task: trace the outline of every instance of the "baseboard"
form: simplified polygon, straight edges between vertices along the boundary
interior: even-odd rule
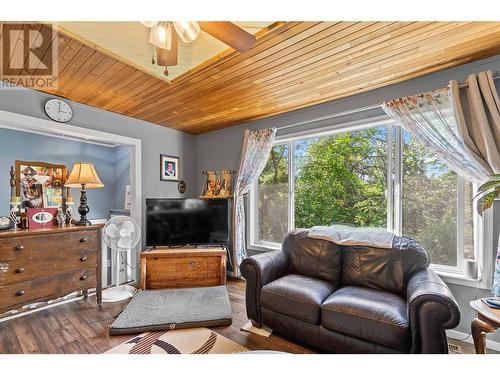
[[[459,340],[469,343],[473,345],[473,340],[472,335],[468,336],[468,333],[464,333],[459,331],[453,330],[448,330],[446,331],[447,337],[448,337],[452,339]],[[486,339],[486,348],[494,350],[500,352],[500,342],[498,342],[491,340]]]

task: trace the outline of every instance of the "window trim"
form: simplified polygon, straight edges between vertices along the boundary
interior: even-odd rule
[[[350,132],[382,126],[386,126],[388,130],[388,157],[387,186],[387,229],[397,235],[402,235],[403,204],[402,189],[403,183],[402,179],[403,161],[402,153],[403,149],[402,128],[392,119],[386,116],[379,116],[368,120],[354,121],[315,130],[294,133],[276,137],[273,146],[288,144],[289,191],[288,206],[288,227],[291,231],[294,227],[294,180],[292,171],[294,170],[294,141],[303,139],[329,136],[345,132]],[[431,268],[447,280],[451,281],[456,279],[458,284],[467,285],[478,285],[488,287],[489,280],[483,278],[485,261],[482,249],[489,243],[493,244],[493,238],[489,239],[485,237],[490,233],[492,238],[492,230],[487,230],[493,221],[491,215],[485,215],[481,218],[474,210],[474,248],[475,260],[478,267],[478,278],[473,280],[465,276],[464,259],[463,227],[464,221],[464,199],[459,199],[460,196],[464,197],[464,178],[457,175],[457,266],[451,266],[431,264]],[[251,188],[249,194],[249,213],[248,222],[250,227],[248,231],[249,249],[265,252],[265,251],[281,249],[281,243],[260,240],[256,239],[258,224],[258,183],[254,183]],[[474,186],[474,191],[478,188]]]

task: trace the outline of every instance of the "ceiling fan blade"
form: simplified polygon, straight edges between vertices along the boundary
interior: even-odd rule
[[[256,41],[256,37],[234,24],[226,21],[211,22],[197,21],[202,30],[236,50],[239,52],[244,52],[250,49]]]
[[[162,66],[176,66],[178,63],[178,36],[174,33],[172,36],[171,45],[171,49],[169,50],[157,47],[157,65]]]

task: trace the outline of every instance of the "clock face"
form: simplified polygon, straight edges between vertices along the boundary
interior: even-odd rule
[[[48,116],[52,119],[59,122],[67,122],[71,120],[73,116],[73,112],[70,106],[65,102],[59,99],[50,99],[45,104],[45,111]]]

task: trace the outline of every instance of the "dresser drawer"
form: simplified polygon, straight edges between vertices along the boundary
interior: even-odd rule
[[[222,262],[221,257],[195,257],[167,258],[151,258],[147,259],[146,270],[146,280],[147,288],[155,289],[158,288],[184,287],[209,286],[221,285],[221,273],[226,271],[221,266]]]
[[[0,239],[0,261],[17,260],[26,260],[41,257],[52,257],[61,252],[70,253],[78,253],[82,251],[96,249],[100,247],[98,243],[98,235],[96,231],[83,231],[64,233],[42,234],[31,236],[23,236]]]
[[[9,307],[20,306],[53,296],[63,296],[73,291],[95,287],[97,278],[96,271],[96,267],[77,270],[46,277],[4,286],[0,286],[0,310],[8,310]]]
[[[43,257],[33,258],[28,260],[24,259],[17,259],[9,261],[0,262],[3,266],[4,272],[0,271],[0,285],[5,285],[25,281],[30,279],[53,275],[58,273],[92,267],[97,267],[98,262],[96,249],[90,251],[72,252],[68,255],[65,251],[60,251],[52,256],[48,257]]]

